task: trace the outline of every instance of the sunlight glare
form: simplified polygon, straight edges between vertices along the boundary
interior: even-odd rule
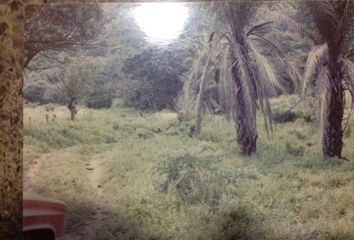
[[[178,37],[183,30],[185,22],[188,17],[188,8],[182,3],[168,3],[149,3],[139,4],[135,10],[134,14],[135,20],[139,27],[144,31],[147,36],[149,41],[157,43],[165,43],[174,39]]]

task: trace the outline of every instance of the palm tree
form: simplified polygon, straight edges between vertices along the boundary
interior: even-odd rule
[[[308,55],[303,78],[303,87],[302,91],[303,95],[311,94],[311,89],[316,93],[319,104],[319,111],[318,115],[320,122],[322,152],[324,157],[342,157],[342,151],[343,143],[342,139],[343,133],[343,128],[342,124],[344,112],[345,100],[345,91],[350,92],[353,107],[354,85],[354,63],[349,59],[353,56],[354,50],[351,44],[352,36],[354,28],[354,2],[350,0],[324,0],[326,1],[307,2],[303,3],[300,11],[309,21],[314,23],[319,39]]]
[[[257,131],[256,120],[256,112],[258,105],[264,115],[264,122],[267,132],[272,130],[272,114],[269,99],[276,91],[288,92],[283,81],[278,76],[278,72],[274,64],[269,58],[269,52],[277,57],[278,62],[282,63],[288,71],[289,75],[297,84],[299,80],[299,75],[295,68],[278,47],[266,38],[265,34],[272,31],[272,22],[266,22],[255,25],[251,24],[260,4],[258,1],[252,2],[232,2],[213,5],[216,7],[218,15],[228,22],[228,32],[223,32],[215,31],[211,33],[207,44],[204,44],[207,51],[201,51],[207,59],[203,69],[203,73],[209,70],[212,69],[220,73],[220,81],[217,81],[220,92],[224,102],[228,102],[229,109],[231,105],[232,114],[237,134],[237,142],[240,148],[242,154],[249,155],[256,152]],[[200,135],[201,111],[202,102],[208,100],[203,98],[203,93],[208,86],[212,87],[211,81],[207,81],[204,73],[199,82],[199,92],[196,105],[197,115],[196,126]],[[190,79],[188,82],[189,87],[193,78],[193,71]],[[268,50],[268,54],[264,54],[264,49]],[[231,95],[228,93],[231,88],[233,92]],[[210,64],[210,56],[212,55],[212,64]],[[210,41],[215,41],[211,46]],[[200,65],[200,60],[196,62]],[[225,89],[226,85],[230,89]]]
[[[230,27],[229,42],[230,40],[229,56],[231,63],[231,78],[235,85],[235,110],[234,119],[237,132],[237,140],[242,154],[250,155],[256,151],[256,142],[258,137],[256,123],[256,111],[258,103],[264,117],[265,127],[267,131],[272,131],[272,115],[269,100],[269,96],[273,95],[275,89],[288,92],[278,74],[274,65],[262,51],[262,47],[267,49],[279,57],[288,71],[289,75],[296,84],[299,80],[299,74],[291,63],[276,45],[270,42],[264,35],[272,30],[271,26],[274,22],[266,22],[251,26],[251,22],[257,11],[261,3],[254,1],[252,2],[234,2],[226,3],[224,7],[224,12]]]

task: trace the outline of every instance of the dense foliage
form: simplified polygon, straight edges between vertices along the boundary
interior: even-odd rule
[[[175,100],[180,93],[183,85],[181,77],[188,69],[186,62],[191,53],[189,49],[182,48],[176,45],[170,45],[162,48],[157,47],[153,47],[145,50],[141,53],[136,55],[129,59],[127,59],[122,69],[129,76],[131,80],[128,84],[129,87],[125,89],[125,93],[123,94],[123,98],[127,106],[132,106],[141,109],[149,109],[160,110],[166,108],[173,109],[175,106]]]

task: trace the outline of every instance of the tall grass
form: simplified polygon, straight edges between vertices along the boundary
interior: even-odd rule
[[[95,239],[280,239],[354,239],[354,166],[353,133],[349,132],[348,137],[344,138],[345,146],[343,155],[352,160],[324,162],[320,155],[316,121],[307,121],[304,116],[309,114],[308,110],[300,105],[292,111],[299,113],[297,118],[276,123],[274,133],[269,137],[261,127],[263,119],[257,115],[257,122],[260,126],[258,153],[248,158],[238,154],[233,123],[220,116],[207,116],[203,122],[201,139],[190,137],[191,122],[184,122],[179,125],[175,113],[168,112],[150,113],[141,113],[115,105],[110,110],[80,110],[77,122],[71,123],[64,108],[56,108],[53,113],[57,114],[57,122],[48,122],[40,115],[46,111],[40,107],[25,110],[25,116],[35,118],[37,123],[25,123],[25,148],[30,154],[38,150],[53,154],[43,166],[37,190],[68,202],[71,206],[69,214],[72,222],[84,213],[77,203],[82,200],[89,209],[99,203],[92,202],[92,191],[86,184],[85,165],[92,155],[100,153],[104,171],[100,184],[103,190],[105,203],[103,207],[113,216],[100,226]],[[293,97],[289,100],[282,98],[272,100],[273,110],[280,114],[286,112],[298,100]],[[107,137],[115,140],[106,141]],[[25,158],[32,156],[25,153]]]

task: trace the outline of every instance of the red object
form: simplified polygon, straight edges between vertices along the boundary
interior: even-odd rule
[[[65,205],[63,202],[54,199],[46,198],[36,194],[28,193],[24,193],[23,200],[23,227],[24,239],[27,240],[37,239],[44,240],[54,240],[60,238],[63,234],[64,227]]]

